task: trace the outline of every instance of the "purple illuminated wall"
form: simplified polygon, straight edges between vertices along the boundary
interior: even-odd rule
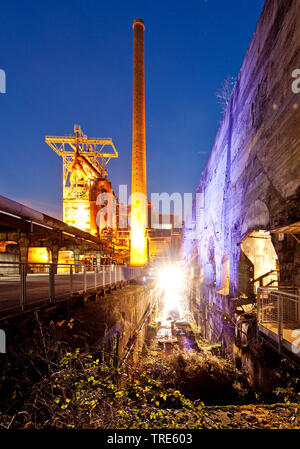
[[[204,195],[202,216],[194,206],[193,214],[187,222],[184,235],[185,243],[183,247],[184,257],[194,261],[197,273],[198,293],[230,314],[234,314],[232,297],[239,297],[238,269],[241,252],[240,243],[249,232],[256,229],[269,230],[300,221],[300,94],[292,93],[292,72],[300,66],[300,1],[290,0],[267,0],[238,77],[232,97],[219,130],[206,167],[201,177],[197,191]],[[283,242],[278,242],[278,236],[274,236],[273,243],[279,258],[282,279],[300,285],[300,246],[292,237],[286,236]],[[222,260],[229,258],[229,295],[215,294],[222,288]],[[216,313],[212,319],[215,334],[212,339],[217,340],[223,329],[221,316]],[[190,241],[192,227],[197,228],[195,239]]]

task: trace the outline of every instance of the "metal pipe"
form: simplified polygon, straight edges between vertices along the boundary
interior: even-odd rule
[[[36,221],[40,223],[43,221],[43,214],[33,209],[15,201],[0,195],[0,209],[6,212],[11,214],[20,216],[23,218],[30,220]]]
[[[105,245],[99,239],[93,236],[87,232],[81,230],[75,227],[68,225],[62,221],[35,210],[22,204],[10,199],[0,195],[0,210],[10,214],[18,216],[24,219],[36,222],[59,230],[95,243],[103,247]],[[108,250],[112,253],[112,248]],[[107,250],[109,248],[104,248]]]

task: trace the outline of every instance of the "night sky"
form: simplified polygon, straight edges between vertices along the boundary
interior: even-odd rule
[[[193,192],[196,188],[210,151],[222,117],[221,108],[215,95],[227,76],[237,76],[263,6],[263,0],[241,0],[149,1],[55,0],[49,1],[12,0],[1,3],[0,47],[0,68],[7,72],[7,93],[0,95],[0,131],[1,155],[0,194],[17,200],[56,216],[62,212],[62,161],[44,141],[44,135],[63,135],[72,133],[74,123],[79,123],[89,137],[112,137],[120,158],[109,163],[109,176],[117,193],[119,184],[131,184],[131,146],[133,19],[140,16],[145,23],[146,120],[148,192]]]

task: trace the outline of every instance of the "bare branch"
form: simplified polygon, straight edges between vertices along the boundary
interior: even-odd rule
[[[222,87],[215,94],[218,100],[219,104],[221,104],[222,108],[222,112],[225,113],[226,110],[232,95],[236,82],[236,78],[232,77],[233,76],[228,76],[224,81]]]

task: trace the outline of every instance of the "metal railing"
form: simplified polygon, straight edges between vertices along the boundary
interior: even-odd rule
[[[300,355],[300,295],[288,293],[284,291],[262,288],[258,288],[257,293],[257,313],[258,327],[259,331],[266,335],[274,341],[278,348],[279,352],[282,352],[283,347]]]
[[[110,286],[122,281],[128,281],[133,279],[137,279],[143,275],[143,269],[117,265],[98,265],[38,263],[0,262],[0,313],[15,310],[19,310],[23,311],[29,307],[44,303],[53,303],[57,301],[68,299],[76,294],[80,294],[97,289]]]

